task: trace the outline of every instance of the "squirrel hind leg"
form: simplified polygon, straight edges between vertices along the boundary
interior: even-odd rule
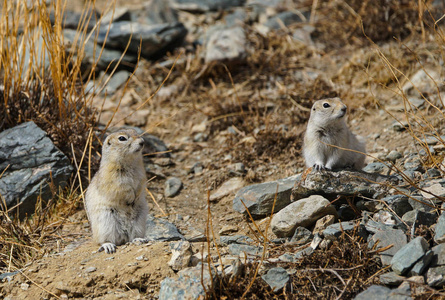
[[[108,254],[115,253],[116,251],[116,245],[112,243],[106,242],[108,243],[103,243],[98,250],[98,252],[100,252],[104,251]]]

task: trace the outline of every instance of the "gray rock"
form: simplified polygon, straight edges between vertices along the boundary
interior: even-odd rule
[[[301,227],[297,227],[290,241],[291,242],[298,244],[305,244],[311,241],[311,240],[313,236],[310,230],[300,226]]]
[[[176,280],[168,277],[162,280],[159,295],[159,300],[184,299],[205,299],[205,290],[207,290],[211,287],[214,275],[209,273],[209,269],[207,265],[198,264],[196,267],[187,268],[178,272],[178,277]]]
[[[435,230],[434,240],[438,243],[444,243],[445,241],[445,214],[441,214],[438,219],[438,221],[436,225]]]
[[[330,240],[335,240],[340,237],[343,232],[345,232],[349,233],[354,232],[359,236],[366,240],[367,235],[366,230],[363,224],[357,224],[354,222],[351,221],[347,222],[342,222],[333,224],[328,226],[323,232],[325,239]]]
[[[424,68],[418,70],[415,74],[411,76],[409,81],[405,83],[405,84],[402,88],[403,92],[409,95],[414,95],[420,97],[419,90],[421,94],[422,93],[426,93],[428,94],[437,92],[437,83],[441,81],[440,74],[436,71],[432,69],[422,69]]]
[[[395,162],[397,159],[402,158],[403,155],[399,152],[395,150],[393,150],[386,156],[386,160],[393,162]]]
[[[56,190],[65,187],[70,177],[73,170],[68,158],[57,148],[47,136],[45,132],[32,122],[26,122],[0,133],[0,170],[5,171],[0,179],[0,193],[6,204],[9,208],[20,202],[19,211],[20,217],[24,217],[32,214],[35,210],[35,205],[39,196],[43,201],[47,201],[54,196],[49,185],[53,183]]]
[[[73,11],[65,11],[63,15],[62,24],[62,28],[67,29],[71,29],[76,30],[79,26],[81,22],[85,22],[82,29],[86,28],[87,32],[91,31],[100,17],[100,14],[95,10],[90,8],[86,11],[82,11],[81,13]],[[52,25],[55,26],[55,16],[52,10],[49,15],[49,19]]]
[[[242,253],[245,253],[249,255],[257,256],[261,255],[263,251],[263,247],[254,246],[242,244],[229,244],[229,251],[231,255],[234,255],[238,256]]]
[[[264,24],[264,25],[273,30],[277,30],[282,28],[282,26],[287,27],[290,25],[297,23],[306,22],[310,17],[310,13],[306,13],[306,14],[303,18],[303,14],[298,14],[292,11],[286,11],[281,13],[280,13],[268,19]]]
[[[220,236],[220,244],[224,246],[224,245],[235,244],[247,244],[255,242],[250,238],[251,237],[240,235],[235,235],[233,236]]]
[[[443,287],[445,283],[445,266],[439,266],[435,267],[430,267],[427,272],[426,276],[426,280],[428,285],[434,287]]]
[[[431,262],[431,266],[433,267],[440,266],[445,266],[445,244],[442,243],[433,247],[431,250],[433,251],[433,257]]]
[[[354,299],[355,300],[408,300],[412,299],[408,293],[403,291],[400,291],[397,289],[392,290],[384,286],[372,285],[366,290],[357,295]]]
[[[367,231],[375,234],[376,233],[380,231],[384,231],[393,229],[397,229],[396,226],[396,225],[385,224],[380,222],[377,222],[373,220],[369,220],[365,223],[365,227]]]
[[[281,267],[277,267],[277,268],[270,269],[267,273],[261,276],[262,279],[272,288],[273,292],[277,292],[284,288],[287,283],[288,283],[289,279],[289,275],[285,269]]]
[[[217,30],[213,30],[212,33],[207,40],[205,46],[206,47],[205,54],[205,62],[208,63],[215,61],[238,62],[243,61],[247,56],[247,41],[245,32],[242,26],[235,26],[234,27],[222,28]]]
[[[393,257],[391,261],[391,265],[394,272],[400,275],[404,275],[424,256],[426,251],[428,248],[428,244],[426,240],[422,237],[418,237],[412,240],[398,251]]]
[[[419,210],[419,211],[428,212],[434,211],[436,209],[433,207],[434,201],[432,204],[432,202],[427,200],[423,197],[419,195],[413,195],[415,196],[411,196],[408,201],[413,208]]]
[[[15,275],[19,273],[19,271],[15,271],[13,272],[8,272],[0,274],[0,281],[1,281],[6,278],[10,277],[11,278]]]
[[[183,185],[181,180],[179,178],[175,177],[170,177],[166,180],[165,185],[165,196],[168,197],[173,197],[179,194],[180,190],[181,190]]]
[[[290,204],[286,207],[274,215],[271,224],[271,228],[274,234],[278,237],[289,237],[293,235],[296,228],[300,226],[304,227],[308,227],[314,224],[319,219],[327,215],[336,215],[337,212],[327,199],[321,196],[313,195],[308,198],[302,199]]]
[[[108,82],[104,89],[102,90],[102,94],[105,94],[110,95],[115,93],[120,87],[124,85],[129,78],[131,74],[131,73],[125,70],[120,70],[122,71],[115,72]]]
[[[133,55],[129,53],[123,54],[121,51],[104,48],[103,51],[101,46],[95,46],[94,41],[83,36],[78,36],[77,31],[70,29],[64,29],[63,34],[67,52],[71,53],[76,56],[80,54],[78,50],[82,49],[81,56],[81,63],[84,68],[89,68],[95,65],[96,70],[100,70],[113,69],[116,65],[122,56],[121,65],[134,65],[137,61],[137,55]],[[76,40],[77,35],[77,43],[73,44]]]
[[[415,108],[420,108],[424,105],[426,101],[422,98],[416,97],[409,97],[408,100],[411,105]]]
[[[398,275],[397,274],[393,272],[388,272],[390,273],[386,273],[379,276],[380,282],[381,283],[387,285],[399,285],[408,278]]]
[[[186,241],[180,241],[178,242],[174,242],[170,243],[170,248],[172,252],[172,255],[170,260],[168,264],[174,271],[178,271],[183,269],[189,266],[190,264],[193,253],[192,248],[190,242]]]
[[[390,168],[383,163],[379,162],[374,162],[367,165],[367,166],[363,168],[363,171],[369,173],[376,173],[381,174],[383,175],[388,173],[389,169]]]
[[[291,197],[292,201],[307,197],[314,194],[337,198],[338,195],[347,196],[354,196],[361,195],[372,198],[374,194],[381,194],[388,189],[385,185],[390,184],[394,185],[397,184],[395,178],[389,177],[357,171],[341,170],[336,172],[326,171],[320,172],[314,171],[308,174],[307,175],[304,181],[299,182],[293,190]]]
[[[247,214],[244,204],[246,206],[250,213],[254,218],[260,218],[271,214],[272,207],[276,195],[276,201],[274,211],[277,212],[289,204],[292,189],[301,176],[300,174],[275,181],[257,184],[245,187],[238,191],[233,201],[233,208],[236,212]]]
[[[117,50],[125,50],[126,47],[130,39],[131,39],[128,49],[129,53],[137,54],[140,47],[141,49],[141,56],[145,58],[153,58],[153,57],[161,54],[177,45],[181,44],[187,33],[187,30],[182,23],[169,23],[154,25],[148,25],[127,21],[113,22],[109,27],[110,28],[104,26],[100,28],[98,35],[97,41],[100,45],[106,43],[106,47]]]
[[[178,22],[178,15],[177,11],[170,6],[170,1],[160,0],[154,0],[145,2],[142,9],[131,11],[131,21],[138,22],[143,24],[152,25],[167,23],[173,23]]]
[[[405,131],[408,127],[408,122],[404,121],[396,121],[391,124],[391,128],[395,131],[400,132]]]
[[[426,174],[427,178],[437,178],[441,176],[441,172],[437,169],[433,168],[427,170],[425,176]]]
[[[245,183],[243,179],[239,177],[235,177],[230,179],[225,182],[214,192],[210,195],[210,201],[216,201],[239,190],[240,189],[245,185]]]
[[[247,1],[245,0],[171,0],[170,3],[171,7],[175,9],[193,12],[201,12],[216,11],[225,10],[232,7],[241,6]]]
[[[398,229],[387,229],[383,230],[378,230],[372,237],[368,246],[373,247],[377,243],[375,249],[379,249],[384,248],[390,245],[393,245],[393,247],[379,253],[381,260],[383,265],[390,265],[393,257],[401,248],[407,244],[407,238],[405,234],[402,230]]]
[[[407,196],[401,195],[392,195],[390,196],[384,197],[382,200],[386,202],[389,206],[397,215],[401,217],[402,216],[409,211],[413,210],[413,208],[409,202],[409,198]]]
[[[108,26],[111,22],[130,21],[131,19],[131,14],[129,9],[125,7],[117,7],[113,10],[109,11],[106,15],[102,16],[101,22],[101,26]]]
[[[175,225],[165,220],[160,218],[156,218],[149,214],[147,217],[145,238],[151,241],[170,241],[183,240],[185,239],[183,235],[179,233],[179,232]]]
[[[410,271],[409,274],[411,276],[416,276],[423,275],[424,272],[430,264],[433,258],[433,256],[434,254],[432,250],[430,250],[426,252],[426,253],[413,267]]]
[[[248,22],[249,17],[245,9],[243,8],[237,8],[234,12],[229,14],[224,17],[225,22],[228,26],[243,25]]]

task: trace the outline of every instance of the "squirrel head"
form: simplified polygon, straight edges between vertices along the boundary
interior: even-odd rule
[[[346,115],[347,107],[339,98],[329,98],[327,99],[319,100],[314,103],[311,109],[311,113],[310,118],[316,125],[326,125],[335,123],[344,122],[344,116]]]
[[[140,159],[142,159],[142,150],[144,146],[144,139],[139,136],[135,130],[131,129],[123,130],[110,134],[105,140],[102,149],[102,160],[118,162],[121,162],[125,164],[131,164],[135,162],[139,162]]]

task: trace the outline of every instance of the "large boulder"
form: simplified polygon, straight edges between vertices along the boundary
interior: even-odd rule
[[[49,200],[53,195],[51,184],[56,189],[66,186],[73,170],[68,158],[57,148],[47,136],[45,132],[32,122],[26,122],[0,133],[0,173],[4,171],[0,179],[0,194],[5,201],[8,209],[20,203],[19,209],[20,217],[32,214],[35,209],[35,205],[39,196],[44,201]]]

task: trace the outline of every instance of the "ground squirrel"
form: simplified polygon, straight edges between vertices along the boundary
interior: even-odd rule
[[[87,190],[85,197],[86,210],[90,221],[94,240],[101,245],[99,252],[104,250],[108,253],[115,252],[116,246],[135,240],[144,241],[146,221],[148,212],[148,207],[145,196],[146,175],[142,155],[144,140],[132,129],[127,129],[109,135],[104,141],[101,160],[99,169]]]
[[[328,144],[365,153],[365,143],[352,133],[347,126],[344,118],[347,108],[345,104],[338,98],[330,98],[316,101],[312,107],[304,140],[303,149],[303,155],[305,159],[307,167],[313,167],[317,170],[324,169],[336,169],[350,167],[356,169],[362,169],[364,166],[365,154],[339,149],[339,148],[327,145]]]

